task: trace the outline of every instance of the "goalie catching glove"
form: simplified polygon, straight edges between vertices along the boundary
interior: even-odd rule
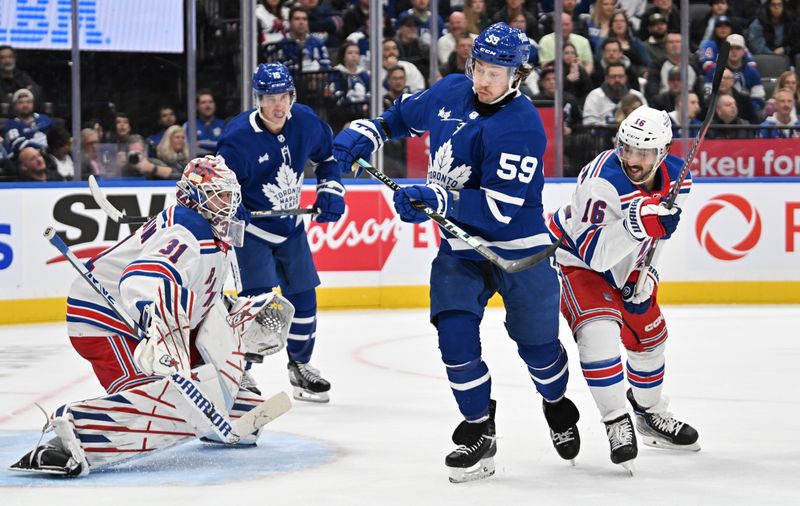
[[[226,320],[231,327],[241,336],[245,349],[246,361],[259,363],[263,361],[263,357],[276,353],[284,348],[286,344],[291,323],[295,310],[291,303],[276,292],[269,292],[253,297],[236,297],[225,295],[225,303],[228,308],[229,315]]]
[[[184,374],[190,372],[190,320],[186,309],[190,311],[194,300],[194,293],[174,283],[165,281],[164,286],[159,286],[156,300],[146,306],[142,313],[142,327],[146,334],[134,351],[134,363],[141,372],[147,375],[167,376],[173,373]]]

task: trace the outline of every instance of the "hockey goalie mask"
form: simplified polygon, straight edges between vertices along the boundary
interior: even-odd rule
[[[242,201],[241,188],[234,173],[229,169],[221,156],[213,156],[209,155],[202,158],[195,158],[188,163],[180,180],[177,184],[177,200],[182,205],[200,212],[209,222],[215,237],[222,241],[235,246],[243,245],[244,229],[245,223],[235,218],[236,213]]]
[[[666,112],[654,109],[647,106],[640,106],[631,113],[621,124],[615,140],[615,152],[621,163],[626,175],[633,183],[638,185],[645,184],[653,178],[658,168],[668,154],[672,139],[672,126],[670,118]]]
[[[517,91],[522,81],[527,77],[531,70],[529,62],[531,47],[530,42],[526,34],[520,30],[503,23],[496,23],[486,29],[475,39],[472,51],[466,63],[465,75],[473,81],[473,88],[481,102],[489,104],[497,103],[510,94]],[[494,87],[505,85],[505,91],[501,91],[499,95],[488,98],[482,88],[497,89]]]

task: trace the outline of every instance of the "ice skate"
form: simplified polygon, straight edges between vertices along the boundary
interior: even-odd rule
[[[307,363],[301,363],[293,361],[289,361],[288,366],[288,371],[290,382],[294,388],[293,395],[294,399],[304,401],[323,403],[329,402],[329,397],[330,383],[321,377],[318,370],[312,367]]]
[[[574,460],[578,454],[580,449],[580,438],[578,429],[576,424],[579,419],[579,413],[576,407],[572,401],[565,397],[556,403],[550,403],[543,399],[543,408],[546,419],[550,428],[550,437],[555,449],[561,458],[568,460],[575,466]]]
[[[445,463],[450,472],[449,482],[454,483],[459,483],[491,477],[495,471],[493,457],[496,453],[496,437],[494,416],[497,403],[491,399],[489,418],[481,423],[469,423],[465,421],[461,422],[454,432],[452,438],[453,442],[459,446],[452,452],[446,456]]]
[[[634,469],[631,462],[638,456],[638,449],[636,437],[630,415],[626,413],[614,420],[605,422],[606,431],[610,446],[610,455],[611,461],[615,464],[619,464],[629,472],[632,477]]]
[[[69,452],[51,442],[39,446],[24,456],[17,462],[10,466],[9,470],[14,471],[57,475],[64,476],[76,476],[80,474],[82,470],[82,464],[76,461]]]
[[[638,405],[634,398],[632,389],[628,389],[627,397],[634,410],[636,421],[636,429],[641,436],[642,441],[645,445],[657,448],[687,451],[697,451],[701,449],[697,441],[699,436],[697,431],[687,423],[676,420],[671,413],[665,411],[655,412],[650,412]],[[659,404],[663,404],[660,409],[666,409],[669,400],[665,397]]]

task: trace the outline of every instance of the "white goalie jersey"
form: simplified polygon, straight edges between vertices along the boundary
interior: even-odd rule
[[[631,273],[640,266],[652,243],[652,238],[641,241],[634,238],[624,227],[623,220],[631,201],[638,197],[666,197],[674,185],[682,168],[683,160],[673,155],[668,155],[659,168],[656,177],[657,186],[649,193],[641,186],[633,184],[625,174],[613,149],[599,154],[595,159],[584,167],[578,177],[578,185],[569,203],[563,206],[554,213],[548,224],[549,232],[556,238],[563,237],[562,246],[557,250],[556,260],[560,265],[588,269],[601,273],[614,288],[622,288]],[[691,188],[691,175],[687,175],[681,186],[676,204],[680,207]]]
[[[220,296],[228,271],[228,245],[216,239],[207,220],[194,210],[176,205],[168,208],[151,219],[134,233],[102,252],[87,263],[87,267],[110,294],[134,319],[140,321],[143,309],[154,300],[165,282],[174,283],[186,289],[181,299],[171,302],[180,305],[189,317],[191,328],[196,328],[203,320]],[[74,337],[106,335],[121,335],[139,340],[140,336],[133,334],[83,278],[78,278],[71,287],[68,298],[67,319],[69,336]]]

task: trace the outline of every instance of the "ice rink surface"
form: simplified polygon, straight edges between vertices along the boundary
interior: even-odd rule
[[[248,505],[518,505],[629,504],[730,505],[800,504],[800,369],[800,306],[667,306],[664,310],[670,332],[665,388],[676,416],[699,429],[701,453],[671,452],[640,446],[634,478],[609,461],[607,437],[578,366],[576,348],[562,319],[561,336],[570,355],[571,375],[568,394],[581,409],[582,448],[575,467],[559,459],[550,443],[538,396],[510,339],[504,334],[502,310],[489,310],[482,326],[484,357],[492,373],[498,435],[497,473],[487,480],[455,485],[449,484],[443,458],[453,447],[449,437],[460,419],[439,359],[434,329],[427,322],[426,310],[321,312],[319,319],[317,346],[313,362],[333,384],[330,405],[296,403],[291,411],[270,425],[258,448],[228,449],[193,443],[74,481],[13,473],[4,469],[35,445],[44,417],[33,402],[51,410],[64,403],[103,394],[88,365],[71,349],[63,324],[0,327],[0,506],[105,504],[145,506],[191,504]],[[253,372],[265,394],[289,389],[283,352],[254,367]]]

